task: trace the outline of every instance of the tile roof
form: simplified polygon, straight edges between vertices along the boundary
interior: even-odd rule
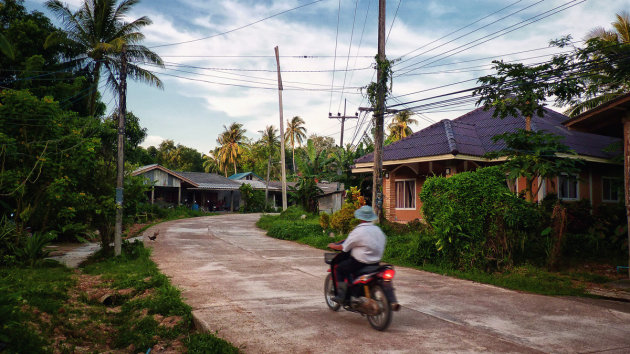
[[[383,151],[383,161],[443,155],[448,154],[461,154],[481,157],[487,152],[499,150],[505,147],[502,141],[496,143],[492,142],[492,137],[498,134],[515,131],[519,129],[525,129],[525,117],[507,117],[503,119],[492,117],[493,110],[485,111],[481,107],[452,120],[443,120],[412,134],[406,138],[386,146]],[[615,155],[602,150],[620,140],[616,138],[569,130],[561,123],[569,118],[545,107],[543,117],[533,117],[532,122],[532,130],[548,132],[563,137],[562,142],[580,155],[599,158],[610,159]],[[355,163],[373,162],[373,152],[355,160]]]

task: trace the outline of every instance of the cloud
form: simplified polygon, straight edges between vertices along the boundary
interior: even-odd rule
[[[158,147],[162,141],[166,140],[166,139],[160,136],[148,135],[145,139],[140,146],[147,148],[150,146],[153,146]]]

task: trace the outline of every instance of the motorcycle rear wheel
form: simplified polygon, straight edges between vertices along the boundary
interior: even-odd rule
[[[325,281],[324,291],[325,299],[327,306],[333,311],[337,311],[341,308],[340,304],[332,300],[332,299],[335,295],[335,291],[332,276],[333,275],[329,273],[326,278]]]
[[[372,316],[367,316],[368,321],[373,328],[377,330],[382,331],[386,330],[389,326],[391,322],[393,314],[392,312],[391,305],[388,300],[383,289],[380,285],[374,285],[371,289],[371,298],[376,301],[379,307],[380,311],[378,315]]]

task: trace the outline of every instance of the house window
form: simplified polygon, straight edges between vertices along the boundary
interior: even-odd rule
[[[612,202],[619,202],[623,185],[622,184],[622,180],[618,178],[612,178],[602,177],[602,190],[603,194],[602,197],[603,201]]]
[[[559,176],[559,184],[558,189],[559,187],[558,195],[560,199],[571,200],[578,200],[578,179],[576,175],[568,175],[564,174]]]
[[[396,182],[396,209],[415,209],[415,180],[400,180]]]

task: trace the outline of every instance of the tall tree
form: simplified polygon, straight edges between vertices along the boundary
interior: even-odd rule
[[[630,15],[624,11],[616,15],[616,21],[612,22],[612,29],[608,30],[601,26],[593,28],[586,36],[586,46],[576,50],[575,56],[578,63],[588,75],[584,75],[583,84],[584,90],[582,94],[561,103],[571,105],[565,113],[570,116],[575,116],[622,95],[630,91]]]
[[[294,175],[296,173],[295,156],[295,145],[296,141],[300,147],[305,138],[306,140],[306,129],[304,126],[305,123],[303,119],[298,116],[294,116],[289,122],[287,119],[287,126],[285,134],[285,138],[289,140],[292,148],[292,162]]]
[[[219,153],[219,149],[218,147],[213,150],[210,150],[208,155],[203,154],[203,168],[206,173],[215,172],[220,172],[223,168],[218,157]]]
[[[64,26],[64,30],[51,34],[46,41],[46,47],[56,45],[65,45],[73,48],[78,54],[69,59],[68,64],[76,69],[86,72],[91,85],[90,97],[88,111],[92,116],[95,112],[98,89],[102,69],[106,70],[107,84],[113,91],[118,91],[118,84],[117,79],[120,69],[122,48],[126,47],[126,54],[129,61],[127,65],[127,76],[132,79],[141,81],[162,88],[162,81],[151,72],[138,66],[136,62],[153,64],[163,67],[162,59],[155,53],[140,43],[144,40],[144,35],[140,32],[143,27],[150,25],[152,21],[146,16],[130,21],[126,21],[130,11],[140,0],[123,0],[119,2],[115,0],[85,0],[77,11],[73,12],[59,0],[48,0],[45,6],[60,18]]]
[[[274,152],[280,145],[280,140],[278,135],[278,130],[271,125],[266,127],[264,131],[259,131],[262,135],[260,142],[264,147],[268,155],[267,168],[266,182],[265,195],[265,203],[268,204],[268,188],[270,179],[270,175],[272,158]]]
[[[395,116],[392,121],[389,125],[388,128],[390,132],[390,139],[393,141],[397,141],[402,139],[412,134],[413,132],[409,125],[418,123],[418,121],[411,117],[411,111],[399,111]]]
[[[242,124],[234,122],[228,127],[224,126],[224,131],[218,136],[217,142],[220,146],[219,153],[219,159],[224,166],[232,164],[234,168],[234,174],[237,174],[237,161],[242,152],[242,146],[245,140],[245,136],[244,135],[246,131]],[[227,178],[227,167],[225,173]]]

